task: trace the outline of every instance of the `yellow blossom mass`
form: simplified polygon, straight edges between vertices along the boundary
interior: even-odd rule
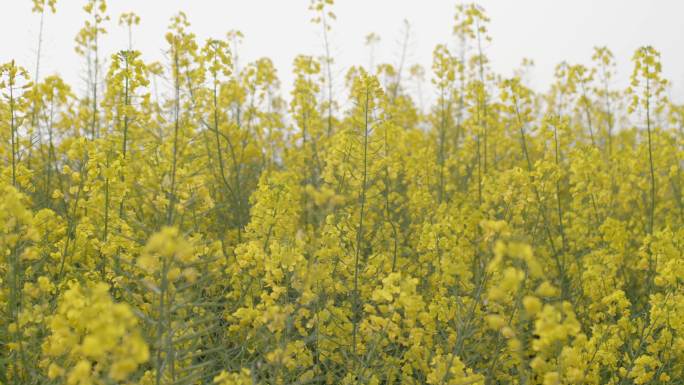
[[[173,16],[163,40],[164,62],[149,62],[134,44],[137,26],[146,21],[132,12],[109,16],[106,0],[83,0],[84,25],[75,38],[76,52],[86,67],[83,84],[69,85],[57,75],[44,76],[14,60],[0,65],[0,385],[50,385],[453,384],[625,385],[684,384],[684,107],[670,100],[659,52],[649,45],[636,50],[628,89],[615,89],[616,61],[608,47],[597,47],[585,64],[559,62],[549,90],[533,90],[528,83],[529,59],[510,78],[495,73],[487,55],[491,20],[482,6],[462,3],[455,7],[451,43],[434,47],[431,69],[414,65],[404,52],[399,63],[373,63],[337,72],[330,40],[337,21],[334,0],[314,0],[309,7],[313,27],[322,32],[323,53],[294,55],[292,92],[284,96],[274,62],[267,58],[242,61],[242,33],[232,30],[201,42],[183,11]],[[106,52],[101,40],[114,23],[128,31],[128,45]],[[24,1],[41,19],[53,17],[62,4],[55,0]],[[415,89],[435,92],[428,104]],[[381,39],[369,33],[367,43],[371,51]]]

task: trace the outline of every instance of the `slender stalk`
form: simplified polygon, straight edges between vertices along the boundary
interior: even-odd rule
[[[172,155],[171,181],[169,202],[166,222],[168,226],[173,223],[173,218],[175,207],[175,197],[178,150],[178,146],[180,126],[180,76],[179,61],[180,59],[177,50],[177,44],[173,49],[174,61],[174,134]]]
[[[561,198],[560,191],[560,175],[556,180],[555,186],[556,188],[556,192],[557,212],[559,220],[559,231],[561,236],[562,244],[562,248],[565,249],[566,245],[566,240],[564,228],[563,215]],[[555,153],[555,163],[558,170],[560,171],[560,146],[558,136],[558,131],[557,124],[554,124],[554,131]]]
[[[216,71],[213,74],[213,85],[212,102],[213,128],[216,144],[216,151],[219,162],[220,175],[222,183],[228,191],[234,198],[238,214],[237,220],[238,238],[238,242],[242,241],[241,217],[239,208],[240,206],[240,197],[234,193],[226,177],[225,170],[225,163],[223,158],[223,154],[221,141],[221,137],[219,129],[219,117],[218,94],[218,81]],[[229,137],[226,138],[228,142],[233,159],[233,163],[236,164],[236,161],[232,143]]]
[[[47,205],[49,209],[52,205],[51,197],[52,189],[52,181],[53,167],[56,167],[54,160],[56,158],[54,145],[53,132],[54,110],[54,100],[51,94],[50,98],[49,119],[47,124],[48,138],[48,151],[46,171],[46,186],[45,193]]]
[[[352,346],[353,354],[356,355],[356,346],[358,326],[360,316],[361,304],[359,289],[360,255],[364,238],[364,216],[365,212],[366,196],[368,173],[368,155],[369,129],[369,106],[370,90],[368,84],[365,91],[364,122],[363,150],[362,181],[361,190],[359,196],[360,207],[359,222],[357,229],[354,268],[354,310],[352,340]]]
[[[438,157],[439,169],[439,180],[438,203],[445,201],[445,169],[444,171],[446,160],[446,143],[447,117],[444,87],[440,87],[441,96],[440,97],[440,114],[439,141]]]
[[[393,237],[392,262],[392,273],[396,270],[397,259],[398,255],[398,234],[397,227],[392,218],[392,214],[390,198],[391,187],[391,181],[389,173],[389,165],[385,162],[385,178],[384,187],[385,209],[385,213],[386,219],[389,223],[392,229]],[[387,126],[385,126],[384,133],[384,155],[385,159],[389,159],[389,140]]]
[[[16,188],[16,173],[18,145],[17,130],[15,118],[15,105],[14,92],[13,87],[14,79],[10,73],[10,78],[8,82],[9,94],[10,116],[11,144],[11,167],[12,185]],[[14,65],[14,61],[12,61],[12,68]]]
[[[650,196],[649,219],[648,233],[652,234],[654,230],[654,222],[656,199],[655,195],[656,191],[654,166],[652,144],[652,133],[650,111],[650,80],[647,76],[646,81],[646,117],[648,140],[649,166],[650,170]]]
[[[103,241],[106,245],[109,231],[109,222],[110,200],[110,182],[108,177],[105,177],[104,194],[105,192],[104,213],[104,218]],[[101,265],[101,269],[102,279],[104,280],[106,276],[106,262],[105,258],[100,251],[100,257],[102,258]],[[107,155],[106,163],[106,167],[108,170],[110,161],[108,153]]]
[[[45,12],[43,8],[40,15],[39,32],[38,41],[36,55],[36,63],[35,65],[34,80],[37,84],[40,78],[39,75],[40,75],[39,71],[40,67],[41,57],[43,38],[44,24],[44,16]]]
[[[91,133],[91,138],[94,140],[97,134],[98,112],[98,105],[97,101],[98,97],[98,82],[99,60],[98,37],[99,36],[98,25],[100,23],[94,22],[95,28],[95,34],[93,44],[94,53],[95,57],[94,66],[93,70],[94,72],[92,87],[92,110]]]
[[[596,145],[593,129],[591,110],[591,105],[587,96],[586,88],[584,84],[582,84],[583,100],[584,109],[587,122],[587,126],[590,134],[591,143],[594,148]]]
[[[479,20],[476,23],[478,51],[478,64],[480,81],[482,89],[481,101],[482,105],[482,113],[479,124],[480,124],[483,130],[483,162],[484,174],[487,174],[488,129],[487,114],[488,107],[487,103],[484,71],[483,54],[480,29]],[[481,205],[481,198],[480,203]]]
[[[166,315],[165,298],[168,284],[167,277],[168,264],[166,258],[162,258],[160,291],[158,303],[159,308],[158,309],[157,328],[156,335],[157,347],[155,357],[155,384],[160,385],[162,379],[164,366],[165,366],[164,358],[168,359],[168,354],[166,357],[162,357],[162,352],[165,345],[164,337],[165,321]]]
[[[477,181],[478,185],[478,206],[482,206],[482,154],[481,147],[482,143],[481,136],[481,127],[482,126],[478,125],[478,129],[476,135],[476,151],[477,169],[478,179]],[[478,120],[480,119],[480,109],[478,104],[477,110]]]
[[[326,73],[327,91],[327,136],[331,136],[332,132],[332,107],[333,103],[332,94],[332,76],[331,63],[332,59],[330,55],[330,51],[328,35],[327,31],[328,29],[327,19],[325,13],[326,12],[322,12],[321,17],[323,29],[323,34],[325,54]]]
[[[128,110],[129,104],[129,56],[132,51],[129,50],[125,57],[124,96],[124,113],[123,126],[122,149],[122,155],[124,166],[125,168],[127,153],[127,147],[129,124]],[[122,196],[119,208],[119,217],[124,217],[124,206],[125,196]],[[125,173],[122,169],[120,176],[120,181],[123,187],[125,180]]]
[[[36,56],[36,60],[34,76],[34,85],[33,87],[34,91],[31,112],[31,128],[37,131],[38,121],[37,117],[38,115],[38,107],[37,102],[38,92],[39,72],[43,38],[44,16],[45,12],[43,8],[40,15],[39,32]],[[29,151],[27,159],[27,163],[29,170],[31,167],[32,153],[33,147],[31,144],[28,149]],[[39,143],[42,143],[42,135],[38,134],[37,137]],[[47,198],[48,202],[49,198]]]

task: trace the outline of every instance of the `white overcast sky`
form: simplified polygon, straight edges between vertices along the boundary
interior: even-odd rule
[[[637,47],[649,44],[661,51],[665,76],[672,82],[671,95],[679,102],[684,101],[684,0],[481,0],[481,4],[492,19],[490,30],[493,41],[485,47],[495,72],[509,76],[525,56],[536,61],[530,82],[538,90],[545,90],[551,79],[554,67],[560,61],[589,64],[593,46],[606,45],[615,53],[618,64],[616,87],[625,87],[631,68],[630,58]],[[109,32],[101,41],[106,56],[127,46],[127,32],[115,23],[122,12],[134,11],[143,19],[134,32],[134,48],[141,50],[146,60],[162,60],[165,47],[164,34],[171,16],[181,10],[185,11],[192,24],[191,28],[201,40],[210,37],[223,37],[228,30],[237,29],[244,33],[245,39],[240,52],[242,63],[267,55],[275,62],[285,93],[289,91],[292,80],[291,65],[296,54],[322,54],[320,27],[310,23],[309,0],[109,0],[110,19],[106,27]],[[333,25],[331,40],[338,82],[342,81],[344,71],[351,65],[369,63],[369,52],[363,38],[372,31],[382,38],[375,52],[375,62],[395,62],[399,52],[398,42],[404,18],[412,24],[412,35],[407,64],[420,63],[429,71],[432,50],[437,43],[455,44],[451,33],[455,4],[460,0],[338,0],[333,9],[339,18]],[[84,21],[83,0],[58,0],[56,15],[46,14],[42,74],[58,73],[78,89],[83,88],[79,75],[84,65],[74,51],[74,38]],[[31,0],[1,0],[3,17],[0,23],[0,63],[13,59],[32,70],[34,66],[39,17],[31,13]]]

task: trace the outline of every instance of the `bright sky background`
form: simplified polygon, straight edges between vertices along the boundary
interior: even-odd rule
[[[638,46],[649,44],[661,51],[665,76],[673,83],[671,94],[679,102],[684,102],[684,0],[481,0],[491,19],[490,32],[494,40],[484,48],[496,72],[509,76],[525,56],[533,59],[536,65],[531,75],[532,85],[538,90],[548,87],[555,65],[561,61],[589,64],[593,46],[606,45],[613,51],[618,62],[618,77],[615,87],[625,87],[631,70],[631,55]],[[186,11],[195,33],[202,40],[208,37],[223,37],[228,30],[239,29],[246,35],[240,54],[242,63],[267,55],[275,62],[285,92],[289,92],[292,81],[291,64],[297,54],[322,54],[320,26],[310,24],[309,0],[109,0],[110,19],[106,27],[109,32],[102,40],[103,52],[108,55],[127,46],[127,32],[117,24],[118,16],[124,11],[134,11],[143,19],[134,32],[134,48],[141,50],[146,60],[162,60],[165,47],[164,34],[171,16],[180,10]],[[341,85],[344,71],[352,64],[369,64],[369,51],[364,44],[364,36],[373,31],[382,39],[375,52],[375,62],[396,62],[400,51],[398,42],[404,18],[412,24],[412,35],[407,64],[420,63],[429,71],[432,50],[437,43],[455,44],[451,31],[456,0],[337,0],[334,10],[338,17],[331,35],[337,82]],[[58,0],[56,16],[47,13],[41,74],[58,73],[81,90],[84,84],[79,74],[84,66],[74,51],[74,38],[84,21],[83,0]],[[0,29],[0,63],[13,59],[33,71],[40,16],[31,14],[31,0],[1,0],[3,13]]]

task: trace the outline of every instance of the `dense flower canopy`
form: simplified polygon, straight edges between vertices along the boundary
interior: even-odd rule
[[[99,39],[112,25],[105,0],[86,0],[86,23],[75,39],[77,52],[86,64],[86,92],[79,95],[57,75],[44,76],[13,61],[0,65],[0,384],[376,384],[684,384],[684,156],[684,106],[668,101],[658,50],[644,46],[635,52],[629,89],[614,89],[615,61],[609,48],[598,47],[586,64],[560,63],[548,92],[533,91],[526,82],[527,60],[510,79],[492,72],[483,42],[490,40],[486,10],[472,3],[456,6],[452,40],[457,46],[436,45],[431,70],[409,65],[403,53],[399,62],[353,67],[346,72],[343,91],[336,89],[327,33],[336,26],[333,0],[313,0],[309,9],[326,45],[322,56],[296,56],[292,94],[283,97],[275,67],[268,58],[237,64],[242,33],[236,31],[202,42],[192,32],[190,21],[182,12],[172,18],[165,41],[166,63],[147,63],[131,44],[116,53],[100,51]],[[411,88],[429,81],[436,95],[431,106],[421,106]],[[56,0],[33,0],[33,11],[45,18],[60,9]],[[115,16],[131,37],[141,19],[132,12]],[[379,43],[376,35],[368,35],[368,46]]]

